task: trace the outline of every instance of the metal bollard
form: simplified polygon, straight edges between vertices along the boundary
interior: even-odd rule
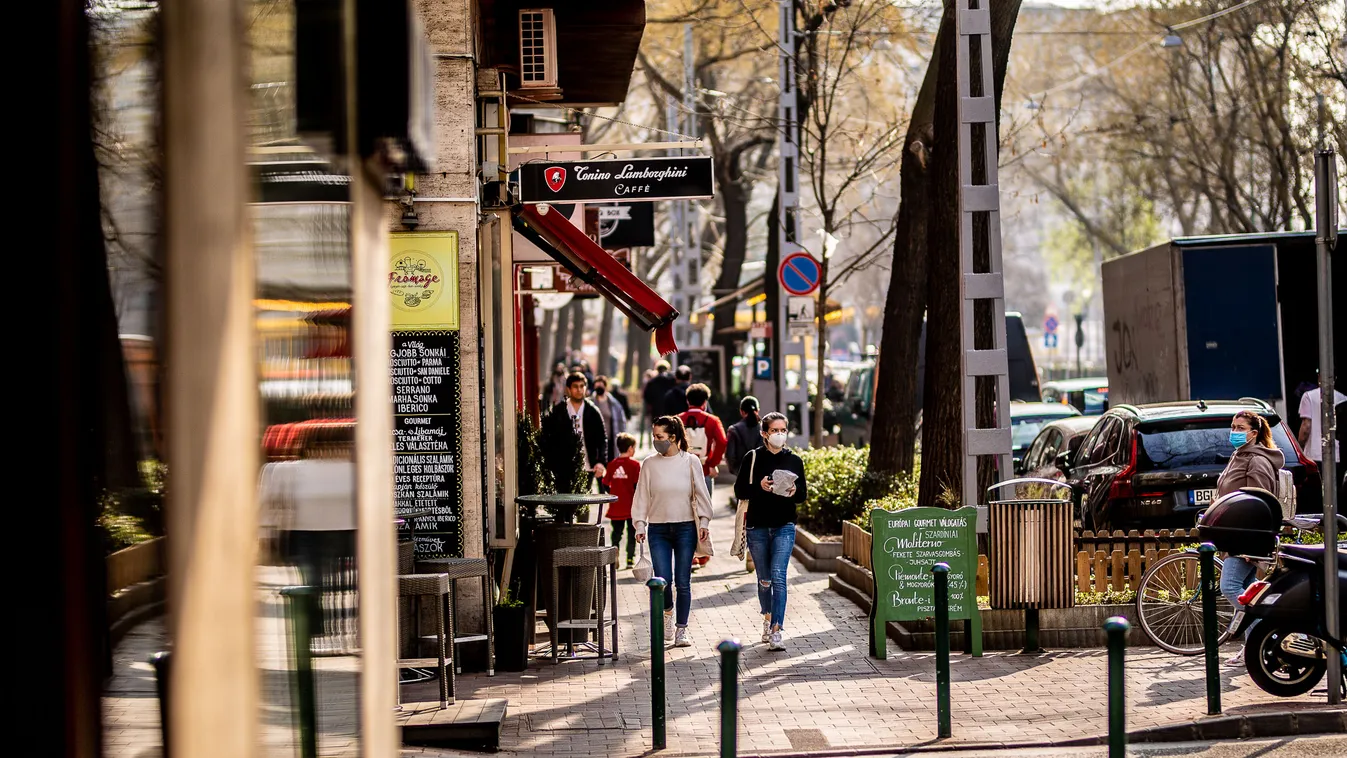
[[[1126,758],[1127,733],[1126,729],[1124,661],[1127,634],[1131,626],[1125,618],[1116,616],[1107,619],[1103,626],[1107,635],[1108,655],[1108,732],[1109,758]]]
[[[950,655],[948,593],[948,580],[949,566],[942,562],[933,566],[934,581],[936,669],[938,726],[938,738],[947,738],[952,736],[950,694]]]
[[[300,741],[300,758],[317,758],[316,690],[312,662],[312,614],[316,589],[306,586],[293,586],[280,589],[280,595],[288,599],[290,628],[293,636],[295,676],[294,683]]]
[[[739,642],[731,639],[722,641],[717,648],[721,655],[721,745],[720,754],[721,758],[735,758],[737,754],[737,703],[738,695],[737,668],[741,646]]]
[[[1204,543],[1198,547],[1200,567],[1200,583],[1202,599],[1203,631],[1208,714],[1213,716],[1222,712],[1220,688],[1219,636],[1216,605],[1219,589],[1215,573],[1215,546],[1210,543]]]
[[[665,658],[663,624],[663,615],[664,592],[667,582],[663,579],[657,577],[650,579],[647,583],[651,593],[651,681],[653,744],[654,749],[658,750],[666,748],[666,729]]]
[[[159,702],[159,713],[161,721],[162,758],[166,758],[170,755],[169,716],[169,682],[171,662],[170,651],[161,651],[151,655],[148,660],[155,672],[156,678],[156,689]]]

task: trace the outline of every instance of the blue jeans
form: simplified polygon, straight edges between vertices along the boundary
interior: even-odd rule
[[[694,521],[669,523],[652,523],[647,525],[647,534],[655,576],[670,582],[665,588],[664,601],[666,611],[670,608],[676,608],[676,626],[687,626],[692,601],[690,587],[692,561],[697,545],[697,527]],[[677,586],[677,602],[675,607],[673,589]]]
[[[761,614],[771,616],[770,622],[773,627],[783,627],[787,600],[787,571],[795,540],[796,528],[794,524],[787,524],[781,527],[766,527],[750,528],[746,530],[747,544],[753,560],[758,580],[758,594]]]
[[[1221,574],[1219,588],[1221,593],[1231,604],[1236,611],[1242,609],[1237,599],[1253,581],[1258,567],[1254,563],[1235,556],[1227,556],[1222,563]]]

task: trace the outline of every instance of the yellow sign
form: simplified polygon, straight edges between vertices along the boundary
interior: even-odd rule
[[[390,258],[387,276],[387,283],[392,309],[392,327],[396,330],[419,329],[458,330],[459,326],[458,257],[458,232],[414,232],[394,233],[390,235]]]

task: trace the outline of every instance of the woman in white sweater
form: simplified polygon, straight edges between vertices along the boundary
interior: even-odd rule
[[[633,499],[632,517],[639,543],[648,539],[655,576],[672,581],[665,589],[664,635],[666,639],[673,637],[673,647],[687,647],[692,645],[687,629],[691,605],[690,581],[692,561],[699,541],[708,539],[712,508],[700,460],[688,452],[685,429],[680,419],[675,416],[662,416],[652,423],[653,444],[657,452],[643,461]],[[674,584],[677,588],[677,602],[675,607],[673,589]]]

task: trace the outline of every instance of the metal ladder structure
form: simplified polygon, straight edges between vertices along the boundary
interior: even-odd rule
[[[998,143],[989,0],[956,0],[955,28],[957,53],[960,258],[962,422],[963,472],[962,502],[966,505],[979,505],[983,498],[978,485],[977,468],[980,457],[995,456],[1001,479],[1012,477],[1008,367],[997,162]],[[976,389],[978,377],[995,377],[995,427],[977,428]],[[974,322],[975,304],[981,301],[991,301],[994,342],[992,349],[976,349]],[[980,240],[989,252],[989,265],[986,271],[976,271],[973,251]],[[983,124],[984,151],[974,166],[974,124]],[[974,97],[971,64],[975,51],[981,64],[977,93]],[[976,214],[986,214],[987,223],[980,226],[974,223]],[[975,185],[975,174],[983,181]]]

